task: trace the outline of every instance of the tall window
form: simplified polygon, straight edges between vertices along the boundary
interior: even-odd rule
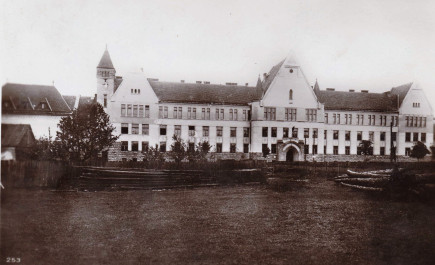
[[[236,153],[236,144],[235,143],[231,143],[230,146],[230,153]]]
[[[181,125],[175,125],[174,128],[174,134],[179,137],[181,137]]]
[[[121,151],[128,151],[128,141],[121,141]]]
[[[276,108],[266,107],[264,109],[264,119],[267,120],[275,120],[276,118]]]
[[[385,141],[386,135],[386,133],[385,132],[381,132],[380,135],[380,141]]]
[[[125,104],[121,104],[121,117],[127,116],[126,115],[126,105]]]
[[[209,135],[209,126],[203,126],[203,135],[204,137],[208,137]]]
[[[173,110],[173,118],[176,119],[178,118],[178,107],[174,107]]]
[[[216,153],[222,153],[222,143],[217,143],[216,146]]]
[[[139,134],[139,124],[132,124],[132,132],[130,133],[135,134]]]
[[[357,140],[360,141],[362,140],[362,131],[358,131],[357,134]]]
[[[204,121],[205,117],[205,110],[207,109],[203,108],[202,109],[201,119],[203,119]]]
[[[369,140],[373,142],[374,140],[374,133],[375,132],[371,131],[369,133]]]
[[[104,100],[103,105],[106,109],[107,105],[107,94],[104,94]]]
[[[296,109],[294,108],[286,108],[285,117],[286,120],[289,121],[296,121]]]
[[[145,105],[145,118],[149,118],[150,116],[150,106],[149,105]]]
[[[293,91],[291,88],[289,91],[289,100],[293,100]]]
[[[268,137],[268,127],[262,127],[262,137]]]
[[[138,115],[138,105],[133,105],[133,117],[137,117]]]
[[[325,113],[324,117],[326,118],[324,120],[325,124],[328,124],[328,113]]]
[[[127,115],[129,118],[132,114],[132,105],[128,104],[127,109]]]
[[[142,124],[142,134],[145,135],[149,135],[149,124]]]
[[[138,151],[138,145],[139,147],[138,141],[132,141],[131,151]]]
[[[338,140],[339,136],[339,131],[338,130],[334,130],[333,133],[333,138],[334,140]]]
[[[243,110],[243,114],[242,118],[245,122],[247,119],[247,110]]]
[[[160,125],[160,135],[166,135],[167,131],[167,126],[165,125]]]
[[[222,137],[223,135],[223,127],[221,126],[217,126],[216,129],[216,134],[218,137]]]
[[[159,106],[159,118],[163,118],[163,106]]]
[[[128,123],[122,123],[121,126],[121,134],[128,134]]]
[[[210,108],[207,108],[206,119],[209,120],[210,120]]]
[[[195,136],[195,126],[188,126],[189,132],[188,130],[188,135],[191,136]]]
[[[271,130],[271,137],[277,137],[277,127],[272,127]]]
[[[144,115],[144,105],[139,105],[139,117],[143,117]]]
[[[229,109],[229,120],[233,120],[233,109]]]
[[[236,132],[236,127],[231,127],[230,130],[230,137],[236,137],[237,135],[236,134],[237,130]]]
[[[410,132],[406,132],[405,136],[405,140],[406,142],[410,142],[411,140],[411,133]]]
[[[298,138],[298,128],[292,127],[292,137],[294,138]]]
[[[304,128],[304,138],[309,138],[309,128]]]
[[[288,138],[289,136],[289,128],[283,128],[283,138]]]
[[[244,127],[243,130],[243,137],[246,137],[244,138],[249,137],[250,137],[250,134],[249,127]]]
[[[196,119],[197,118],[196,115],[196,108],[193,108],[192,119]]]
[[[166,105],[164,108],[164,118],[168,118],[168,108]]]
[[[350,141],[350,131],[345,131],[345,141]]]
[[[236,109],[234,109],[234,120],[238,120],[238,110]]]
[[[306,109],[306,120],[309,121],[315,121],[313,122],[317,121],[317,110],[315,109]]]
[[[191,119],[192,115],[192,108],[190,107],[188,107],[188,112],[187,116],[188,114],[187,118],[190,119]]]
[[[318,138],[318,129],[316,128],[314,129],[313,130],[313,138]]]

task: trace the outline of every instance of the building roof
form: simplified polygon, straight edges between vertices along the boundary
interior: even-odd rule
[[[279,70],[284,63],[285,61],[285,59],[284,59],[276,65],[271,68],[271,69],[264,79],[262,85],[263,91],[266,92],[274,79],[279,71]]]
[[[185,102],[194,103],[217,104],[226,104],[245,105],[253,101],[261,99],[261,93],[254,87],[231,85],[202,84],[192,83],[165,82],[157,81],[149,81],[150,85],[161,102],[182,103],[187,103]]]
[[[100,61],[97,67],[97,68],[114,69],[115,69],[113,65],[112,61],[110,57],[110,55],[107,49],[106,49],[102,56]]]
[[[32,130],[30,124],[1,124],[1,147],[29,147],[33,146],[35,142],[35,138]]]
[[[77,97],[76,96],[62,95],[62,96],[70,109],[71,110],[73,110],[75,105],[76,99]]]
[[[34,85],[26,84],[6,83],[2,88],[2,109],[3,113],[29,114],[46,115],[66,114],[71,112],[69,107],[60,93],[54,86]]]
[[[411,87],[413,83],[411,82],[397,87],[393,87],[390,92],[392,92],[390,93],[399,97],[399,106],[401,106],[404,99],[406,95]]]
[[[325,110],[348,110],[363,111],[361,110],[370,111],[382,112],[393,111],[398,111],[396,98],[388,92],[382,93],[372,93],[354,92],[319,90],[316,93],[318,100],[325,105]]]
[[[95,99],[92,97],[80,96],[79,100],[78,107],[79,108],[83,106],[93,104],[91,103],[95,102]]]

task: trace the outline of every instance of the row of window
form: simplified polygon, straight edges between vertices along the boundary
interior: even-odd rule
[[[353,115],[351,114],[344,114],[344,118],[345,119],[341,120],[342,114],[338,113],[332,113],[332,118],[333,119],[329,120],[329,113],[325,113],[325,123],[328,124],[344,124],[353,125],[351,124],[360,125],[364,125],[364,114],[356,114],[355,117],[355,124],[353,121]],[[368,115],[367,125],[371,125],[388,126],[392,123],[393,127],[398,125],[398,117],[396,116],[391,116],[390,123],[387,123],[387,115],[379,115],[378,119],[377,120],[376,115],[372,114],[373,115]]]
[[[417,141],[426,142],[426,133],[420,133],[416,132],[412,133],[410,132],[406,132],[405,137],[405,141],[407,142],[411,142],[411,134],[412,136],[412,141],[415,142]],[[419,137],[420,134],[420,139]]]
[[[147,141],[141,141],[143,142],[136,141],[132,141],[131,144],[131,149],[128,148],[129,142],[127,141],[121,141],[121,151],[140,151],[145,152],[149,147],[149,142]],[[159,148],[160,152],[166,152],[166,142],[160,142],[159,144]],[[230,153],[235,153],[238,151],[235,143],[230,143]],[[222,143],[216,143],[216,153],[222,153]],[[243,152],[245,153],[249,153],[249,144],[243,144]],[[194,143],[189,143],[188,145],[188,149],[190,150],[194,150],[195,148]],[[141,150],[139,150],[139,143],[141,143]]]
[[[142,117],[149,118],[150,116],[150,106],[148,105],[143,105],[125,104],[121,104],[121,117]]]
[[[265,107],[264,110],[264,120],[276,120],[276,108],[272,107]],[[285,111],[285,120],[288,121],[296,121],[297,117],[297,109],[295,108],[286,108]],[[306,109],[306,121],[315,122],[317,121],[317,109]]]
[[[197,115],[197,107],[187,107],[187,114],[186,119],[195,119],[210,120],[214,118],[216,120],[225,120],[225,109],[221,108],[215,108],[215,117],[212,117],[211,112],[211,108],[198,108],[198,112],[201,111],[201,113]],[[177,119],[183,119],[183,107],[175,106],[172,107],[173,113],[172,118]],[[232,120],[236,121],[239,120],[239,114],[238,109],[229,109],[227,113],[228,117],[228,120]],[[159,106],[159,118],[169,118],[169,106]],[[250,119],[250,110],[242,110],[240,120],[246,121]]]
[[[416,116],[406,116],[406,126],[409,127],[426,127],[427,118],[426,117]]]
[[[129,132],[129,123],[121,123],[121,134],[138,134],[149,135],[149,124],[137,124],[133,123],[131,126],[131,132]],[[202,126],[202,137],[208,137],[210,132],[209,126]],[[174,125],[174,135],[181,136],[182,129],[181,125]],[[167,125],[160,125],[159,130],[160,135],[167,135]],[[188,136],[195,136],[196,131],[195,126],[188,126]],[[223,136],[223,126],[216,126],[216,136],[221,137]],[[230,127],[230,137],[237,137],[237,127]],[[243,137],[250,137],[250,132],[249,127],[243,127]],[[141,131],[139,130],[141,126]]]

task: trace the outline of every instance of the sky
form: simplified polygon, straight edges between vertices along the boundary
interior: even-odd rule
[[[321,89],[334,88],[338,90],[367,89],[371,92],[384,92],[395,86],[411,82],[419,82],[435,109],[435,1],[427,0],[404,1],[400,0],[366,1],[333,0],[321,1],[272,0],[226,1],[187,0],[171,1],[124,0],[120,1],[105,0],[43,1],[2,0],[1,13],[1,38],[0,76],[2,83],[9,82],[39,84],[54,84],[63,95],[92,95],[96,93],[96,67],[107,45],[118,76],[130,72],[143,71],[146,76],[166,81],[180,81],[193,82],[201,80],[216,83],[234,82],[255,85],[259,74],[263,74],[293,51],[311,85],[318,81]]]

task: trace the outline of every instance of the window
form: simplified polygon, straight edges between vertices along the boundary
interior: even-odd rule
[[[421,142],[426,142],[426,133],[421,133]]]
[[[236,137],[236,127],[231,127],[230,130],[230,137]]]
[[[334,140],[338,140],[339,134],[338,130],[334,130],[333,133],[333,138]]]
[[[168,108],[166,105],[164,108],[164,117],[162,118],[168,118]]]
[[[122,123],[121,126],[121,134],[128,134],[128,124],[126,123]]]
[[[121,141],[121,151],[128,151],[128,141]]]
[[[104,94],[104,98],[103,105],[106,109],[107,106],[107,94]]]
[[[271,152],[272,154],[276,154],[277,150],[277,145],[275,144],[271,144]]]
[[[289,128],[283,128],[283,138],[288,138],[289,136]]]
[[[131,134],[139,134],[139,124],[132,124],[132,129]]]
[[[142,152],[144,152],[148,151],[149,147],[149,143],[147,141],[143,141],[142,144]]]
[[[313,122],[317,121],[317,110],[315,109],[306,109],[306,119],[307,121],[311,121]]]
[[[194,143],[189,143],[188,146],[188,151],[190,152],[194,152],[195,151],[195,147]]]
[[[324,118],[325,117],[324,121],[327,125],[328,123],[328,113],[325,113],[325,114]]]
[[[166,135],[167,131],[167,126],[165,125],[160,125],[160,135]]]
[[[244,127],[243,130],[243,137],[248,138],[246,137],[250,137],[250,130],[249,129],[251,128],[247,127]]]
[[[179,137],[181,137],[181,125],[175,125],[174,128],[174,135],[175,135]]]
[[[262,137],[268,137],[268,127],[262,127]]]
[[[216,115],[215,119],[218,120],[224,120],[224,109],[216,109]]]
[[[312,148],[312,154],[317,154],[318,152],[318,146],[317,145],[313,145]]]
[[[224,109],[220,109],[220,120],[224,120]]]
[[[277,127],[272,127],[271,130],[271,137],[277,137]]]
[[[160,142],[160,152],[166,152],[166,142]]]
[[[196,119],[197,118],[196,115],[196,108],[193,108],[192,119]]]
[[[233,120],[233,109],[230,109],[229,112],[229,120]]]
[[[189,132],[188,130],[188,135],[191,136],[195,136],[195,126],[188,126]]]
[[[349,123],[347,123],[351,125],[352,123],[352,114],[349,114]]]
[[[324,140],[327,140],[327,130],[324,130]]]
[[[178,107],[174,107],[173,110],[173,118],[176,119],[178,118]]]
[[[333,153],[334,155],[338,155],[338,146],[333,146]]]
[[[397,137],[397,133],[396,132],[392,132],[391,139],[392,137],[392,141],[396,141]]]
[[[192,115],[192,111],[191,107],[188,107],[188,112],[187,116],[188,114],[187,118],[190,119],[191,119]]]
[[[410,155],[411,151],[411,149],[409,148],[405,148],[405,155],[408,156]]]
[[[359,124],[364,125],[364,115],[361,115],[361,123]]]
[[[298,128],[292,127],[292,137],[294,138],[298,138]]]
[[[413,139],[414,143],[416,141],[418,141],[418,133],[413,133]]]
[[[345,146],[345,155],[350,155],[350,146]]]
[[[313,129],[313,135],[312,133],[313,138],[318,138],[318,129]]]
[[[231,143],[230,146],[230,153],[236,153],[236,144],[235,143]]]
[[[333,124],[336,124],[337,122],[336,115],[334,112],[333,117]]]
[[[243,110],[242,118],[245,122],[247,119],[247,110]]]
[[[216,134],[218,137],[222,137],[223,135],[223,127],[219,126],[217,127],[216,128]]]
[[[425,117],[423,117],[423,126],[421,127],[426,127],[426,122],[427,118]]]
[[[127,116],[129,116],[129,118],[132,114],[132,105],[128,104],[130,105],[127,105]]]
[[[275,117],[276,112],[276,108],[266,107],[264,109],[264,119],[267,120],[276,120],[276,115]]]
[[[202,118],[204,121],[205,117],[205,108],[202,108],[201,120]]]
[[[323,150],[324,148],[324,154],[327,154],[327,148],[325,144]]]
[[[137,117],[138,115],[138,105],[133,105],[133,117]]]
[[[309,145],[304,145],[304,154],[308,154],[309,152]]]
[[[149,124],[142,124],[142,134],[145,135],[149,135]]]
[[[361,147],[358,146],[357,149],[357,155],[361,155],[362,154],[362,150]]]
[[[145,118],[149,118],[150,116],[150,109],[149,105],[145,105]]]
[[[345,131],[345,141],[350,141],[350,135],[351,135],[350,131]]]
[[[410,142],[411,140],[411,133],[407,132],[405,135],[405,140],[406,142]]]
[[[268,151],[269,149],[267,144],[262,144],[262,149],[263,157],[267,152],[268,154]]]
[[[143,117],[144,115],[144,105],[139,105],[139,117]]]
[[[385,154],[385,147],[380,147],[380,155],[384,156]]]
[[[374,133],[375,132],[371,131],[369,133],[369,140],[373,142],[374,140]]]
[[[132,150],[133,151],[138,151],[138,146],[139,146],[137,141],[133,141],[132,144],[132,148],[131,146]]]
[[[208,137],[209,135],[209,126],[203,126],[203,135],[204,137]]]
[[[210,108],[207,108],[206,119],[209,120],[210,120]]]
[[[249,153],[249,144],[244,144],[243,147],[243,152],[245,153]]]
[[[163,107],[161,106],[159,106],[159,118],[163,118]]]
[[[289,121],[296,121],[296,109],[294,108],[286,108],[285,117],[286,120]]]
[[[380,141],[385,141],[386,135],[386,133],[385,132],[381,132],[380,135]]]
[[[309,138],[309,129],[308,128],[304,128],[304,138]]]
[[[126,115],[126,105],[125,104],[121,104],[121,117],[125,117]]]
[[[238,110],[236,109],[234,109],[234,120],[238,120]]]
[[[216,146],[216,153],[222,153],[222,143],[217,143]]]
[[[289,91],[289,100],[293,100],[293,91],[291,88]]]
[[[357,134],[357,140],[360,141],[362,140],[362,131],[358,131]]]
[[[337,124],[341,124],[340,118],[340,114],[337,114]]]

